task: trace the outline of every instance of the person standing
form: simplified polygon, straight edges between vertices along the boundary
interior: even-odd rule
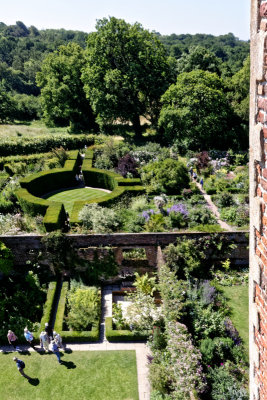
[[[62,339],[60,335],[60,334],[55,331],[53,333],[55,342],[57,345],[57,346],[62,348]]]
[[[49,344],[52,339],[53,341],[53,330],[51,326],[50,326],[48,322],[46,322],[45,325],[45,332],[47,333],[49,340]]]
[[[49,352],[49,339],[47,333],[44,331],[42,331],[40,335],[40,344],[41,348],[48,352]]]
[[[57,359],[60,364],[62,363],[60,357],[60,353],[57,345],[55,341],[56,340],[52,340],[51,344],[51,348],[54,354],[56,355]]]
[[[14,332],[12,330],[8,330],[8,332],[7,336],[9,344],[13,346],[15,350],[20,351],[20,350],[17,344],[17,339],[18,339]]]
[[[204,182],[202,177],[200,181],[201,189],[203,189],[203,186]]]
[[[28,342],[31,347],[35,350],[35,348],[33,344],[32,345],[33,340],[33,336],[31,332],[27,329],[29,328],[25,328],[24,330],[24,334],[25,338]]]
[[[13,359],[14,363],[15,361],[18,369],[18,370],[22,376],[29,380],[30,379],[32,379],[24,373],[25,364],[24,361],[21,360],[16,357],[14,357]]]

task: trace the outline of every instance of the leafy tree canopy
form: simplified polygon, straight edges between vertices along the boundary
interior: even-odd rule
[[[60,46],[58,50],[48,55],[42,65],[41,71],[37,73],[37,82],[41,89],[41,100],[43,108],[44,119],[47,125],[60,125],[64,126],[70,123],[71,129],[79,129],[94,127],[94,121],[89,103],[86,98],[81,79],[81,71],[85,63],[83,50],[77,43],[70,43],[66,46]]]
[[[217,57],[216,57],[214,53],[205,48],[201,46],[190,47],[189,53],[183,53],[179,59],[177,63],[177,70],[179,73],[184,72],[189,72],[195,70],[202,70],[216,73],[220,76],[220,68],[221,60]]]
[[[232,130],[234,124],[232,111],[228,103],[225,95],[222,81],[216,74],[200,70],[196,70],[188,73],[183,73],[178,76],[176,84],[170,86],[170,87],[162,97],[163,106],[160,115],[159,122],[159,126],[162,130],[164,139],[171,143],[176,141],[181,151],[186,149],[199,150],[203,150],[211,148],[227,149],[232,141],[234,133]]]
[[[86,64],[83,74],[83,78],[85,85],[85,90],[94,111],[97,115],[100,124],[108,124],[118,120],[124,123],[131,122],[137,135],[140,135],[140,115],[150,118],[152,122],[156,121],[160,108],[160,98],[169,85],[171,77],[171,71],[164,47],[154,35],[146,30],[138,23],[131,25],[122,20],[111,17],[109,20],[105,18],[98,21],[96,27],[97,31],[88,36],[86,55]]]

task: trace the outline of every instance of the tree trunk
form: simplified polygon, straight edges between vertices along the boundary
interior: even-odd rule
[[[142,140],[142,130],[140,122],[140,118],[139,115],[135,115],[137,116],[134,116],[132,120],[134,132],[135,132],[135,138],[138,140]]]

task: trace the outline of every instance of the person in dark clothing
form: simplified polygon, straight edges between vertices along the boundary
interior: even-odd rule
[[[51,326],[50,327],[49,323],[45,323],[45,332],[47,333],[49,340],[49,344],[52,339],[53,341],[53,330]]]
[[[29,380],[30,379],[32,379],[29,376],[24,373],[25,363],[21,360],[16,357],[13,358],[14,363],[15,361],[18,369],[18,370],[22,376]]]

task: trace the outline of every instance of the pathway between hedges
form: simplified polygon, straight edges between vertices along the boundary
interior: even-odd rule
[[[204,197],[208,205],[208,207],[215,217],[217,221],[222,228],[227,231],[232,231],[234,230],[233,227],[232,227],[225,222],[220,219],[220,214],[216,205],[212,202],[211,197],[211,196],[207,194],[205,190],[201,187],[200,183],[196,182],[195,181],[196,186],[197,186],[201,193]]]
[[[112,291],[120,289],[118,285],[108,285],[103,288],[102,295],[102,310],[100,330],[100,338],[99,342],[93,343],[76,343],[67,344],[65,350],[70,349],[73,351],[93,351],[134,350],[136,353],[137,368],[138,384],[139,400],[150,400],[150,387],[148,379],[148,362],[149,350],[145,342],[128,342],[114,343],[108,342],[105,336],[105,318],[111,316],[112,316]],[[8,352],[12,350],[11,346],[1,346],[0,351]],[[20,346],[22,351],[26,350],[31,351],[35,351],[27,345]],[[35,346],[39,351],[40,347]]]

